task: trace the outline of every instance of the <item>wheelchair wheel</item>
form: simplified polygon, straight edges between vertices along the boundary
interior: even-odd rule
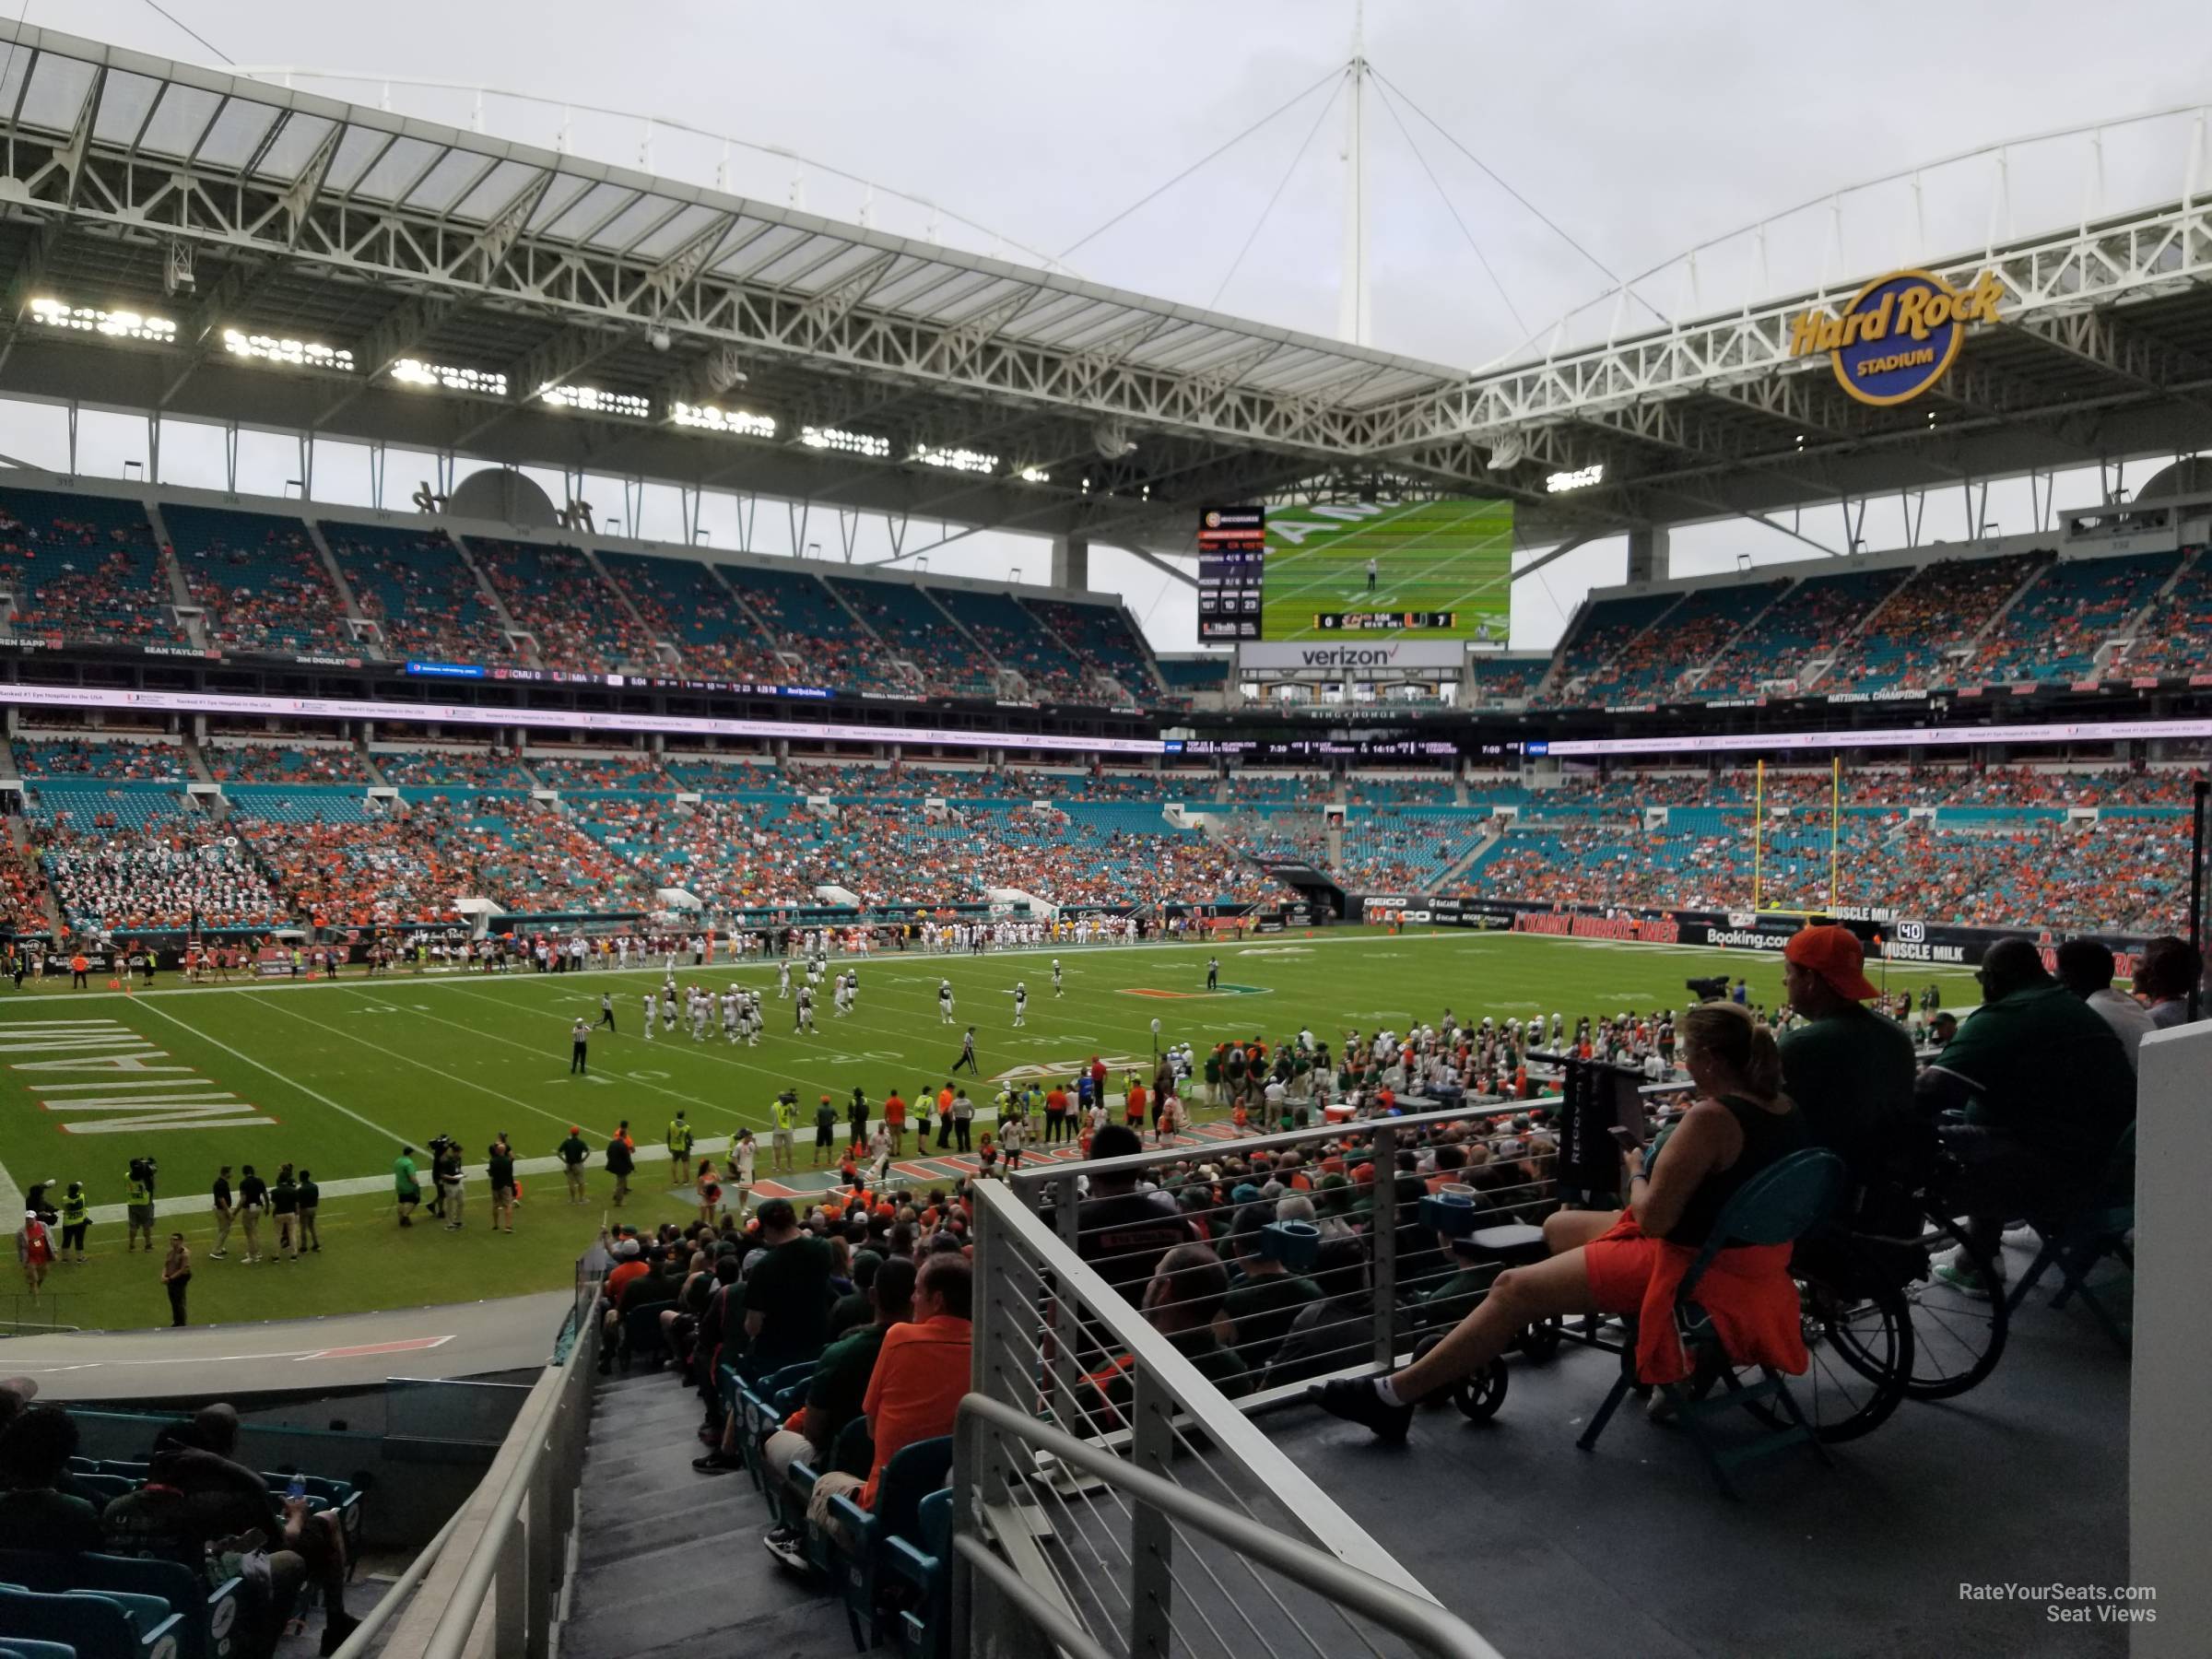
[[[1887,1288],[1863,1293],[1856,1275],[1851,1293],[1823,1284],[1800,1280],[1803,1331],[1810,1363],[1804,1377],[1787,1379],[1790,1389],[1817,1440],[1836,1444],[1861,1437],[1883,1423],[1905,1396],[1905,1383],[1912,1374],[1913,1333],[1911,1310],[1901,1290]],[[1771,1401],[1760,1401],[1748,1407],[1771,1427],[1784,1427],[1787,1416]]]
[[[1472,1421],[1482,1422],[1493,1418],[1503,1404],[1508,1387],[1508,1371],[1501,1358],[1493,1359],[1486,1369],[1454,1384],[1452,1397],[1463,1415]]]
[[[1553,1359],[1558,1353],[1563,1339],[1561,1321],[1555,1317],[1539,1322],[1522,1332],[1517,1342],[1519,1351],[1532,1361],[1541,1363]]]
[[[1933,1265],[1954,1253],[1989,1286],[1996,1282],[1987,1253],[1970,1243],[1961,1227],[1951,1218],[1930,1214],[1922,1239],[1929,1264],[1922,1275],[1904,1288],[1912,1323],[1912,1368],[1904,1390],[1910,1397],[1930,1401],[1956,1396],[1974,1387],[1991,1373],[2004,1352],[2008,1332],[2008,1312],[2002,1288],[1985,1300],[1975,1299],[1936,1275]]]

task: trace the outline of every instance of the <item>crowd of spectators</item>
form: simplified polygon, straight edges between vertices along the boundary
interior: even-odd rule
[[[373,764],[389,784],[400,787],[442,786],[480,790],[526,790],[532,782],[515,753],[500,748],[440,747],[420,750],[380,749],[372,751]]]
[[[790,681],[793,677],[768,640],[733,598],[729,589],[709,566],[694,559],[657,557],[610,551],[600,554],[603,565],[640,613],[651,636],[677,646],[685,677],[711,680],[771,684]]]
[[[1096,702],[1096,694],[1087,689],[1080,665],[1072,659],[1066,647],[1044,629],[1032,615],[1009,594],[961,588],[933,589],[937,603],[1000,665],[1018,672],[1035,701],[1079,703]]]
[[[18,737],[12,745],[17,770],[27,778],[83,778],[114,782],[139,781],[179,782],[187,776],[183,745],[169,741],[99,740]]]
[[[202,749],[210,772],[218,782],[309,785],[330,784],[365,784],[369,779],[368,769],[358,749],[349,745],[318,744],[281,745],[265,743],[210,744]]]
[[[1919,569],[1873,616],[1863,630],[1838,653],[1817,688],[1828,691],[1892,688],[1931,688],[1957,685],[1963,679],[1960,660],[1970,641],[2046,561],[2044,556],[2024,554],[1981,559],[1943,559]]]
[[[1710,663],[1740,630],[1771,605],[1782,588],[1778,582],[1693,589],[1665,614],[1664,623],[1631,637],[1613,656],[1585,677],[1584,699],[1596,705],[1670,701],[1680,695],[1678,683],[1683,676]]]
[[[997,665],[936,605],[924,587],[911,582],[827,578],[830,588],[879,637],[893,654],[912,663],[921,677],[921,688],[926,695],[991,699],[998,695]]]
[[[2212,549],[2198,548],[2172,587],[2155,601],[2131,645],[2114,671],[2123,676],[2180,677],[2212,672]]]
[[[490,665],[514,661],[495,608],[488,602],[476,577],[443,531],[409,525],[369,525],[324,521],[324,536],[363,616],[378,624],[386,655],[393,659]]]
[[[468,548],[517,627],[533,637],[541,665],[556,671],[602,673],[614,669],[652,672],[660,663],[648,632],[638,624],[618,593],[598,576],[586,554],[574,548],[472,535]]]
[[[883,646],[824,584],[811,575],[752,567],[730,566],[723,572],[767,632],[775,647],[805,665],[806,684],[837,688],[912,690],[896,678]]]
[[[2098,652],[2125,627],[2177,570],[2183,556],[2170,552],[2125,558],[2067,560],[2051,564],[1978,642],[1974,656],[1962,677],[1970,682],[1998,683],[2019,682],[2076,683],[2094,676]]]
[[[136,502],[42,490],[0,489],[0,586],[13,594],[15,608],[6,627],[13,635],[131,645],[182,645],[186,639],[175,618],[152,528]]]
[[[163,511],[174,555],[193,601],[202,607],[202,625],[208,645],[222,652],[333,653],[349,650],[342,605],[304,521],[173,503]]]
[[[526,765],[545,787],[559,791],[667,790],[672,787],[667,775],[653,757],[648,754],[564,757],[534,749],[526,758]]]

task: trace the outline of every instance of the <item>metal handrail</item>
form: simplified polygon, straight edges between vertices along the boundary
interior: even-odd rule
[[[1439,1606],[1310,1546],[1298,1543],[1106,1451],[1045,1425],[1015,1407],[972,1393],[961,1400],[959,1417],[984,1419],[1000,1431],[1124,1489],[1135,1500],[1222,1543],[1445,1659],[1501,1659],[1500,1653],[1463,1621]],[[1044,1623],[1050,1603],[1025,1584],[1016,1602],[1056,1642],[1063,1637]],[[971,1563],[979,1564],[988,1551],[964,1535],[956,1542]],[[994,1559],[994,1580],[1003,1588],[1019,1577]]]
[[[365,1659],[388,1622],[398,1614],[418,1584],[440,1558],[458,1526],[466,1505],[455,1511],[432,1539],[383,1594],[335,1651],[332,1659]]]

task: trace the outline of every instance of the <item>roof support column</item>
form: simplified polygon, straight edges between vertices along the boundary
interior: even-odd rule
[[[1078,535],[1060,535],[1053,539],[1051,560],[1051,585],[1055,589],[1083,591],[1088,588],[1088,539]]]
[[[1669,531],[1664,526],[1633,529],[1629,533],[1626,579],[1630,584],[1665,580],[1670,572]]]

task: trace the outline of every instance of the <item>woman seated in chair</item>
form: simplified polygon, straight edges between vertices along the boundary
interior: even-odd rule
[[[1625,1211],[1557,1211],[1544,1226],[1550,1259],[1500,1272],[1484,1300],[1430,1351],[1391,1376],[1335,1381],[1312,1391],[1323,1408],[1395,1440],[1406,1433],[1414,1406],[1486,1368],[1528,1326],[1547,1317],[1586,1313],[1648,1314],[1639,1337],[1639,1373],[1646,1382],[1677,1381],[1688,1369],[1670,1317],[1676,1287],[1703,1247],[1729,1199],[1753,1177],[1807,1145],[1806,1128],[1794,1105],[1781,1091],[1781,1060],[1773,1035],[1743,1006],[1713,1002],[1686,1011],[1680,1025],[1686,1065],[1700,1094],[1643,1174],[1637,1154],[1624,1153]],[[1806,1363],[1787,1245],[1724,1249],[1706,1270],[1695,1293],[1733,1357],[1802,1373]]]

